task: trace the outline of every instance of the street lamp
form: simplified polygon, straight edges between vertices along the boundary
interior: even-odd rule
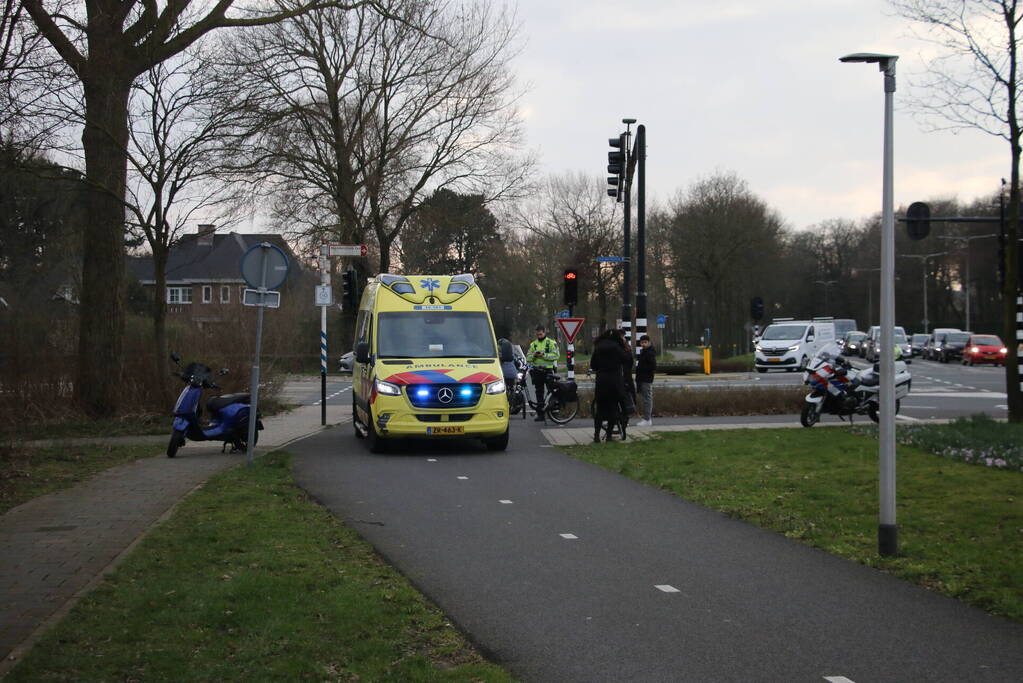
[[[970,252],[969,245],[972,240],[985,238],[998,237],[999,235],[992,233],[992,234],[969,236],[939,236],[939,239],[966,241],[966,258],[965,279],[963,283],[965,298],[965,330],[971,330],[970,277]]]
[[[899,552],[896,521],[895,460],[894,319],[894,264],[895,260],[893,188],[893,98],[896,87],[896,55],[856,53],[839,58],[842,63],[877,63],[884,76],[884,123],[881,266],[881,290],[880,294],[881,328],[880,380],[879,449],[880,510],[878,532],[878,549],[881,556],[894,556]]]
[[[814,283],[824,285],[825,293],[825,315],[828,315],[830,310],[829,301],[829,287],[832,285],[837,284],[837,281],[831,280],[826,281],[818,280]]]
[[[924,255],[899,255],[902,257],[920,259],[922,264],[923,278],[922,284],[923,286],[923,320],[921,321],[924,327],[924,333],[928,333],[929,323],[927,297],[927,272],[926,261],[931,258],[945,255],[947,252],[938,252]]]

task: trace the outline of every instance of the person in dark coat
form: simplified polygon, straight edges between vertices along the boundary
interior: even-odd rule
[[[631,357],[622,347],[612,330],[605,330],[596,340],[590,362],[590,370],[595,374],[594,429],[594,441],[600,441],[600,429],[606,423],[607,438],[609,441],[613,426],[621,421],[622,404],[625,400],[626,392],[624,380],[626,368],[631,367]]]
[[[615,338],[628,357],[628,361],[623,368],[623,379],[625,391],[624,398],[622,405],[622,410],[626,418],[636,413],[636,387],[633,378],[634,358],[633,351],[626,338],[624,330],[618,329],[612,331]]]
[[[652,426],[652,404],[654,375],[656,371],[656,352],[648,335],[640,336],[640,348],[635,377],[639,396],[643,397],[643,410],[642,419],[637,426]]]

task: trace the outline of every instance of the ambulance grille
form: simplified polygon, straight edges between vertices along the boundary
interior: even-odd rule
[[[482,394],[482,383],[432,383],[430,384],[411,384],[406,386],[406,393],[411,404],[417,408],[463,408],[475,406],[479,401]]]

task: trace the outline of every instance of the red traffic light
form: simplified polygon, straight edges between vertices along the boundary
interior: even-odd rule
[[[565,279],[573,280],[577,279],[577,273],[574,271],[567,271],[564,276]]]

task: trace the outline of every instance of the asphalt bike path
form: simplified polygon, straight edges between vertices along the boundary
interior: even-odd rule
[[[843,560],[575,459],[549,446],[539,423],[513,419],[511,445],[506,453],[490,453],[475,443],[408,442],[392,454],[372,455],[347,426],[326,431],[290,446],[297,482],[370,542],[452,618],[486,654],[526,681],[1023,681],[1023,627],[871,569]]]

